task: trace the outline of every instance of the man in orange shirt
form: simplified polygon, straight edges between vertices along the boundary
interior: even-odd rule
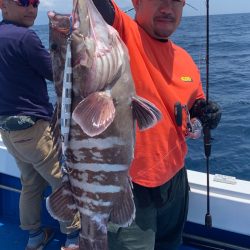
[[[176,29],[180,22],[185,0],[132,0],[136,13],[134,21],[117,7],[113,0],[94,0],[95,5],[106,21],[118,31],[129,51],[131,69],[135,84],[137,94],[147,99],[153,103],[161,110],[163,118],[156,126],[148,130],[141,132],[137,130],[136,138],[135,155],[130,172],[133,183],[134,200],[136,205],[136,219],[129,228],[119,228],[115,225],[110,225],[109,232],[109,250],[131,250],[135,249],[146,250],[170,250],[178,249],[181,242],[183,226],[186,220],[188,208],[188,193],[189,189],[186,171],[184,164],[187,151],[186,138],[187,125],[186,121],[187,115],[183,110],[182,126],[178,126],[175,115],[175,104],[179,102],[188,109],[192,117],[200,118],[202,125],[212,129],[218,126],[221,116],[220,107],[214,102],[206,102],[201,83],[199,71],[189,54],[171,41],[169,37]]]

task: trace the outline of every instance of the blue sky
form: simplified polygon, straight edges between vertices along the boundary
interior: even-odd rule
[[[246,13],[244,12],[250,13],[250,0],[210,0],[210,14],[220,14],[241,13]],[[71,10],[72,0],[40,0],[41,3],[39,9],[39,14],[37,19],[36,24],[47,24],[48,20],[46,14],[48,10],[54,10],[58,12],[66,13],[70,13]],[[186,0],[190,5],[194,6],[194,7],[199,10],[195,10],[188,6],[185,6],[184,11],[184,16],[197,15],[201,15],[205,14],[205,6],[206,0]],[[125,9],[129,9],[132,5],[130,0],[115,0],[117,4],[121,7]]]

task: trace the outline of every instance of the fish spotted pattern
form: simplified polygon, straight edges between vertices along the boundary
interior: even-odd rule
[[[50,21],[50,42],[54,79],[57,98],[57,107],[54,114],[53,135],[56,143],[62,148],[63,168],[65,173],[62,187],[52,194],[47,200],[47,207],[52,216],[59,220],[65,221],[70,220],[78,210],[81,216],[81,230],[79,244],[80,249],[97,250],[108,250],[107,235],[107,225],[109,221],[124,227],[130,225],[135,216],[135,209],[128,170],[134,155],[136,120],[139,129],[148,129],[157,123],[161,115],[157,108],[145,99],[136,96],[130,69],[128,53],[116,30],[106,24],[91,0],[74,0],[73,5],[73,15],[64,15],[53,12],[48,13]],[[72,74],[70,69],[65,73],[67,67],[72,67]],[[69,111],[72,117],[67,114]]]

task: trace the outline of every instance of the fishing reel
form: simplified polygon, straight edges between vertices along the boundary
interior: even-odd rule
[[[193,139],[197,139],[201,136],[202,128],[203,130],[202,124],[200,120],[194,117],[195,118],[190,118],[190,114],[187,105],[181,105],[181,103],[180,102],[176,102],[174,108],[175,118],[177,125],[177,126],[181,127],[182,126],[183,114],[183,109],[186,114],[186,134],[185,134],[187,138]]]

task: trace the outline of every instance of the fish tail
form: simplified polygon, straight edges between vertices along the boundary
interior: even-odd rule
[[[51,194],[46,200],[46,206],[48,211],[53,218],[60,221],[71,221],[74,217],[78,210],[77,209],[74,199],[73,195],[72,195],[69,182],[63,182],[63,185]]]
[[[138,97],[133,97],[132,100],[133,115],[134,117],[137,121],[138,126],[140,130],[144,130],[153,127],[161,118],[161,113],[157,107],[152,104],[152,103],[145,99],[137,96]]]
[[[80,234],[79,241],[79,249],[82,250],[108,250],[108,241],[107,236],[102,238],[103,239],[94,239],[86,238]]]

